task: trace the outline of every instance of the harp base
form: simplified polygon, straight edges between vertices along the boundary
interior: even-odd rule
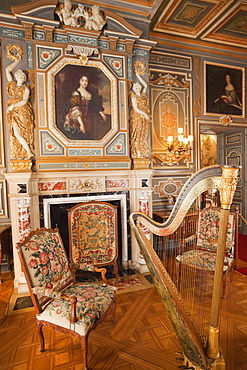
[[[206,366],[205,364],[205,368],[209,370],[226,370],[225,362],[223,357],[221,353],[220,356],[216,359],[208,358],[207,361],[208,362]],[[195,365],[188,360],[184,354],[183,355],[183,366],[178,366],[185,369],[203,370],[202,369],[202,367],[195,366]],[[203,368],[204,370],[204,367]]]
[[[212,370],[225,370],[226,368],[224,359],[222,354],[220,352],[220,357],[216,359],[211,359],[211,357],[208,361],[209,365],[209,369]]]

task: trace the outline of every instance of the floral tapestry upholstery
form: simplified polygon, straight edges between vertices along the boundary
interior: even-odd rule
[[[65,300],[59,299],[59,294],[51,289],[45,289],[38,287],[33,287],[33,293],[37,295],[38,297],[44,294],[56,298],[51,300],[42,313],[37,315],[37,319],[46,321],[74,331],[81,335],[85,335],[101,317],[110,305],[114,297],[116,288],[108,286],[106,287],[102,287],[95,284],[82,284],[78,283],[63,290],[63,295],[69,297],[76,296],[77,298],[76,311],[77,323],[71,324],[69,320],[70,316],[70,303]]]
[[[200,212],[199,217],[199,225],[197,239],[197,246],[206,249],[217,250],[218,235],[219,231],[220,219],[220,208],[206,208]],[[230,251],[234,245],[234,215],[230,213],[228,223],[226,245],[226,251]]]
[[[29,276],[31,287],[37,286],[58,291],[63,289],[68,284],[74,280],[69,269],[67,257],[63,245],[59,232],[42,231],[44,232],[32,235],[21,247],[21,252],[24,258]],[[41,298],[39,302],[43,302]]]
[[[208,207],[201,211],[200,210],[197,237],[197,239],[193,240],[186,239],[186,248],[191,248],[176,257],[177,261],[185,265],[210,272],[215,272],[218,239],[220,220],[220,208],[212,207]],[[226,246],[226,253],[223,270],[226,272],[233,263],[234,259],[233,257],[235,242],[235,214],[230,213],[227,227]]]
[[[101,202],[92,202],[88,203],[82,204],[73,207],[69,212],[70,257],[70,261],[75,264],[81,263],[82,261],[87,263],[96,265],[99,264],[109,264],[116,259],[117,247],[117,230],[116,207],[110,204]]]
[[[177,261],[178,261],[188,266],[201,269],[202,270],[213,272],[215,271],[216,259],[216,252],[212,251],[207,251],[197,249],[199,250],[191,250],[184,253],[176,257]],[[233,258],[227,257],[225,257],[225,262],[224,266],[223,271],[226,271],[230,266],[233,261]]]

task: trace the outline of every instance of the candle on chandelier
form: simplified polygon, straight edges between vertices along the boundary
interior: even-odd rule
[[[173,141],[173,136],[168,136],[167,140],[170,145]]]
[[[183,141],[183,134],[179,134],[178,136],[178,140],[180,143],[181,145]]]
[[[188,138],[183,138],[183,142],[185,146],[187,145],[189,141]]]
[[[189,135],[188,138],[189,144],[191,147],[193,140],[193,135]]]

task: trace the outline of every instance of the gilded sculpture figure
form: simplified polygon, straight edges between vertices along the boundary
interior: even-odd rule
[[[6,56],[13,61],[6,68],[6,76],[8,81],[6,89],[9,98],[7,102],[7,117],[10,133],[11,158],[15,160],[30,160],[34,155],[34,138],[33,140],[34,122],[33,109],[31,103],[29,102],[30,92],[29,88],[25,83],[27,78],[25,73],[20,69],[14,72],[14,79],[12,73],[22,58],[23,54],[23,49],[18,45],[8,45],[6,49]]]
[[[148,142],[147,142],[149,126],[149,119],[148,98],[146,94],[147,88],[147,84],[145,80],[140,76],[145,73],[145,66],[142,62],[137,62],[134,67],[135,72],[137,79],[140,81],[133,83],[133,91],[130,91],[130,105],[132,108],[130,114],[130,134],[131,152],[131,156],[133,159],[138,158],[148,158]]]

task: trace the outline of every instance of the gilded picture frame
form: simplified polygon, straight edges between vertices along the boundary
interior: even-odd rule
[[[103,145],[108,142],[113,135],[118,129],[118,114],[116,101],[117,97],[117,80],[101,61],[88,61],[87,65],[82,65],[79,61],[71,58],[64,58],[51,69],[48,73],[48,81],[49,91],[48,98],[53,108],[48,112],[49,120],[49,130],[67,146],[74,146],[83,147]],[[82,80],[86,81],[86,85],[82,88],[87,94],[86,99],[80,91],[80,85]],[[81,119],[84,124],[79,124]]]
[[[234,116],[237,118],[245,118],[245,69],[246,68],[204,61],[204,115],[219,116],[225,115]]]

